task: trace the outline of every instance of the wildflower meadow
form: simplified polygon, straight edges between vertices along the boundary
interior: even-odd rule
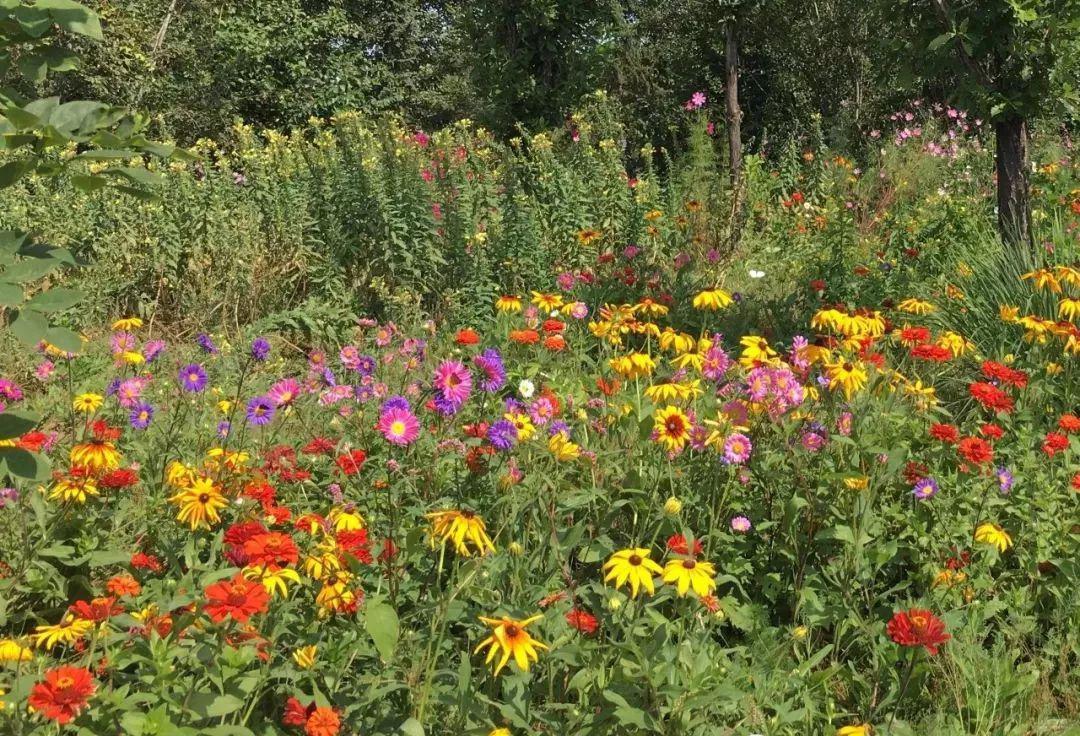
[[[816,117],[781,141],[739,140],[731,113],[731,82],[690,87],[676,104],[655,98],[670,139],[653,144],[647,118],[629,118],[621,92],[588,91],[552,126],[530,119],[506,132],[465,117],[430,123],[366,108],[319,114],[277,88],[276,105],[308,119],[286,128],[235,121],[222,130],[152,74],[134,99],[200,118],[194,141],[111,104],[3,96],[0,217],[0,735],[271,736],[439,735],[954,736],[1080,735],[1080,175],[1068,117],[1033,116],[1017,140],[1011,113],[929,91],[900,95],[842,137]],[[125,3],[96,12],[70,1],[0,2],[0,37],[30,84],[69,69],[56,43],[132,33]],[[199,62],[165,41],[170,21],[192,35],[211,11],[196,2],[184,17],[173,2],[151,57],[165,69]],[[980,63],[983,42],[966,23],[932,46]],[[1014,7],[1025,34],[1047,17],[1018,3]],[[103,61],[91,53],[81,84],[98,81]],[[471,33],[486,19],[447,14]],[[1020,170],[1007,161],[1014,140],[1024,143]],[[725,28],[765,22],[737,13]],[[761,55],[777,48],[749,35]]]

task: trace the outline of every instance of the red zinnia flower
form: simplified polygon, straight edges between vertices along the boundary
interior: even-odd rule
[[[913,461],[908,461],[905,466],[903,473],[903,477],[906,483],[913,485],[929,475],[929,468],[924,464]]]
[[[130,561],[130,565],[136,569],[142,569],[149,570],[153,572],[161,572],[163,568],[161,561],[156,556],[139,551],[133,554]]]
[[[299,552],[295,543],[289,535],[279,532],[267,532],[248,539],[243,546],[243,550],[247,558],[247,564],[265,566],[275,569],[297,564],[299,557]]]
[[[315,710],[315,703],[313,702],[307,706],[303,705],[296,697],[289,697],[286,702],[282,719],[282,723],[287,726],[304,726],[308,719],[309,714]]]
[[[464,346],[477,345],[480,341],[480,337],[477,332],[470,328],[465,328],[458,331],[455,337],[455,342],[459,345]]]
[[[993,458],[993,452],[991,447],[987,441],[980,438],[972,437],[967,437],[959,441],[958,448],[959,454],[965,459],[974,464],[981,464],[990,462]]]
[[[588,635],[594,634],[597,629],[598,623],[596,617],[584,610],[576,608],[572,608],[566,615],[566,619],[569,625],[583,634]]]
[[[138,474],[133,468],[119,468],[104,475],[98,482],[100,487],[112,489],[118,489],[128,487],[138,482]]]
[[[981,426],[979,431],[982,436],[994,440],[1000,439],[1004,434],[1004,430],[998,425],[991,423],[986,423]]]
[[[935,423],[930,428],[929,434],[933,439],[952,444],[957,442],[959,437],[957,428],[952,425],[939,423]]]
[[[1065,432],[1070,433],[1080,432],[1080,418],[1072,414],[1065,414],[1058,420],[1058,428]]]
[[[1052,457],[1058,453],[1063,451],[1068,448],[1069,444],[1068,436],[1055,432],[1050,432],[1045,437],[1042,447],[1043,451],[1048,457]]]
[[[984,407],[992,410],[996,412],[1008,412],[1012,410],[1014,405],[1012,398],[992,384],[985,382],[976,382],[969,385],[969,393],[974,398]]]
[[[549,333],[557,333],[562,332],[565,328],[565,323],[556,319],[548,319],[543,322],[542,327],[542,331]]]
[[[1015,369],[993,361],[984,361],[981,367],[983,374],[989,379],[997,380],[1001,382],[1018,388],[1022,388],[1026,387],[1028,380],[1027,374],[1022,371]]]
[[[685,536],[681,534],[675,534],[668,538],[666,542],[667,549],[678,555],[690,555],[689,550]],[[699,555],[703,553],[703,547],[701,541],[695,538],[693,545],[693,555]]]
[[[69,606],[69,610],[78,618],[99,623],[123,612],[123,607],[116,605],[116,599],[111,597],[96,598],[91,601],[80,600]]]
[[[269,597],[262,584],[247,580],[238,574],[230,580],[220,582],[207,587],[204,591],[208,602],[204,606],[204,610],[210,617],[213,622],[218,623],[230,616],[237,622],[246,623],[253,614],[267,611]]]
[[[914,347],[928,342],[931,334],[928,328],[920,326],[902,328],[900,335],[900,339],[902,344],[908,347]]]
[[[1071,485],[1075,491],[1080,492],[1080,473],[1076,473],[1071,480]]]
[[[335,444],[329,439],[321,437],[316,437],[303,447],[301,451],[305,454],[312,455],[327,455],[332,454],[335,448]]]
[[[951,351],[946,348],[932,344],[922,344],[911,348],[910,353],[913,358],[936,362],[948,362],[953,356]]]
[[[338,456],[335,462],[345,475],[350,476],[359,472],[363,465],[366,459],[366,454],[363,450],[357,449]]]
[[[912,608],[907,611],[900,611],[895,613],[887,625],[887,631],[893,642],[906,647],[924,647],[930,655],[936,655],[939,646],[949,640],[951,636],[945,632],[944,623],[927,610]]]
[[[344,553],[353,557],[365,564],[371,564],[373,560],[369,547],[368,533],[366,529],[360,529],[351,531],[342,531],[337,534],[336,539],[339,546]]]
[[[29,708],[62,725],[71,722],[87,704],[88,700],[97,690],[90,672],[86,668],[62,666],[46,671],[44,682],[35,683],[31,691],[28,702]]]

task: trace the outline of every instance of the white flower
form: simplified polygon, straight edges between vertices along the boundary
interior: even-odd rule
[[[527,379],[523,379],[519,382],[518,391],[522,398],[527,399],[531,398],[535,392],[535,386],[533,382]]]
[[[758,270],[750,269],[748,273],[751,278],[755,279],[759,279],[765,277],[765,272]]]

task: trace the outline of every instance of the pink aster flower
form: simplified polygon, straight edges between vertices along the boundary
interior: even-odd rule
[[[376,429],[381,432],[387,441],[394,445],[405,446],[415,441],[419,435],[420,427],[418,419],[408,408],[394,407],[383,412],[380,416],[376,425]]]
[[[445,401],[457,407],[464,403],[470,395],[472,387],[472,378],[469,371],[461,361],[448,360],[441,363],[435,371],[434,382],[435,387]]]

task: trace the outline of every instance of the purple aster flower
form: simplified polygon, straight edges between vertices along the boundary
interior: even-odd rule
[[[373,356],[367,355],[361,355],[357,358],[355,370],[363,376],[369,376],[373,374],[377,366],[377,361]]]
[[[750,531],[752,527],[751,521],[745,516],[740,515],[732,518],[730,524],[732,531],[739,533],[746,533]]]
[[[154,413],[154,409],[149,403],[139,403],[132,408],[129,417],[129,422],[134,429],[145,430],[151,423]]]
[[[271,350],[271,346],[267,338],[261,336],[256,338],[251,342],[250,353],[252,358],[258,362],[263,362],[269,357]]]
[[[548,429],[549,436],[553,436],[557,434],[564,433],[569,439],[571,436],[571,431],[569,426],[565,421],[557,420],[552,423]]]
[[[996,476],[999,483],[999,489],[1002,494],[1009,494],[1014,483],[1014,476],[1006,467],[999,467],[996,471]]]
[[[360,384],[355,387],[354,392],[355,399],[360,403],[366,403],[372,400],[375,396],[375,391],[373,386],[369,384]]]
[[[14,488],[6,487],[4,488],[0,488],[0,509],[1,509],[9,505],[13,505],[19,501],[19,494]]]
[[[119,403],[123,408],[132,409],[138,405],[141,394],[146,382],[144,378],[134,377],[123,381],[118,385],[115,394]]]
[[[128,351],[134,350],[136,339],[133,334],[126,332],[115,332],[110,337],[110,350],[113,355]]]
[[[936,480],[931,477],[926,477],[919,480],[913,487],[912,493],[917,500],[926,500],[935,496],[939,490],[939,486]]]
[[[487,434],[487,439],[497,450],[506,451],[513,447],[517,439],[517,429],[513,423],[506,419],[502,419],[493,423],[488,427]]]
[[[493,348],[488,348],[479,355],[475,356],[473,360],[474,366],[479,370],[483,377],[479,383],[479,388],[486,393],[494,393],[503,388],[506,383],[506,371],[499,351]]]
[[[214,343],[211,337],[205,333],[200,333],[196,338],[197,345],[205,352],[212,355],[218,354],[219,350]]]
[[[166,342],[162,340],[153,340],[146,342],[143,348],[143,355],[147,363],[153,362],[166,348]]]
[[[207,376],[206,372],[201,365],[193,363],[181,368],[178,374],[178,378],[184,391],[192,392],[200,392],[205,389],[207,382]]]
[[[257,426],[262,426],[267,424],[273,419],[275,412],[275,404],[268,396],[259,396],[251,399],[248,403],[246,409],[246,419],[248,423]]]
[[[401,409],[407,411],[411,409],[410,402],[403,396],[397,394],[386,399],[381,406],[381,412],[384,413],[396,409]]]
[[[106,388],[106,396],[112,396],[116,395],[123,380],[117,377],[110,381]]]
[[[433,400],[434,407],[437,413],[443,416],[454,416],[460,409],[462,405],[451,401],[440,395],[436,395]]]
[[[12,380],[5,378],[0,378],[0,397],[6,401],[15,402],[20,401],[23,397],[23,393],[20,387]]]
[[[216,429],[216,433],[219,438],[224,438],[228,436],[231,430],[231,424],[228,420],[224,420],[219,422]]]

